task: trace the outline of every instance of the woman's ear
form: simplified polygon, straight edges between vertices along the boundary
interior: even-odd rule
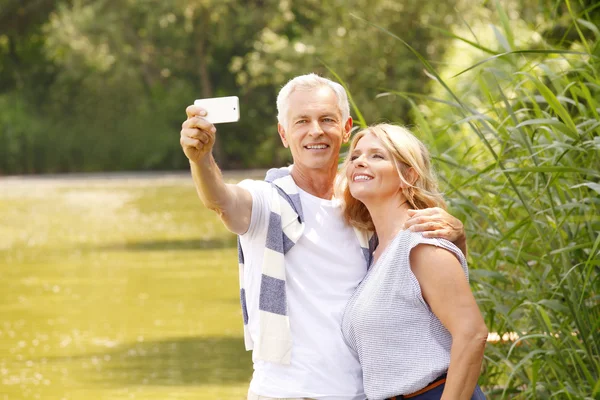
[[[407,181],[412,185],[414,185],[418,179],[418,174],[415,168],[411,167],[407,170],[406,177]]]
[[[403,172],[400,187],[404,189],[409,187],[414,186],[414,185],[418,178],[418,174],[416,170],[412,167],[409,167]]]

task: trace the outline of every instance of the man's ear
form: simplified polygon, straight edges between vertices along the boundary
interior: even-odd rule
[[[343,143],[347,143],[348,142],[350,137],[353,124],[353,121],[352,117],[349,117],[344,126]]]
[[[285,130],[283,127],[279,122],[278,125],[278,132],[280,136],[282,142],[285,148],[288,148],[289,146],[285,136]]]

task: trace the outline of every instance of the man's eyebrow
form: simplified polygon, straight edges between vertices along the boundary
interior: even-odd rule
[[[310,117],[306,114],[302,114],[300,115],[296,115],[292,117],[293,120],[300,119],[304,119]]]

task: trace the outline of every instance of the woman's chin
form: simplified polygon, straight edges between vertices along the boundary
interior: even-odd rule
[[[351,188],[350,192],[353,198],[363,203],[374,196],[374,194],[370,192],[365,188],[357,188],[353,190]]]

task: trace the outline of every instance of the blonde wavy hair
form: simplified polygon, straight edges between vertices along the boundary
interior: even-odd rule
[[[336,186],[336,197],[342,201],[344,219],[352,226],[361,229],[374,230],[374,225],[368,210],[364,204],[351,196],[346,175],[346,171],[351,161],[351,155],[360,139],[369,134],[376,136],[391,155],[401,181],[404,185],[399,187],[398,191],[402,193],[408,202],[412,209],[422,209],[432,207],[438,207],[446,209],[446,204],[438,188],[438,183],[431,165],[429,152],[422,142],[418,139],[407,129],[400,126],[388,124],[377,124],[364,129],[355,134],[351,142],[348,154],[338,176],[338,182]],[[409,172],[412,168],[417,178],[411,184]]]

